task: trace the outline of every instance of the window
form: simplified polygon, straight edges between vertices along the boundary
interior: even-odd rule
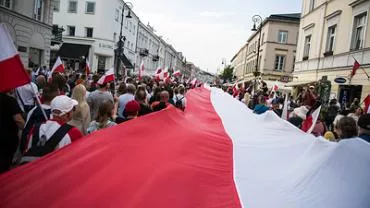
[[[58,12],[60,11],[60,0],[54,0],[54,4],[53,11]]]
[[[94,14],[95,12],[95,2],[86,2],[86,6],[85,11],[86,14]]]
[[[336,31],[336,25],[334,25],[328,28],[327,40],[326,51],[326,52],[330,52],[334,50],[335,37]]]
[[[265,34],[263,32],[261,39],[261,44],[260,42],[261,46],[264,42],[264,38]]]
[[[119,18],[119,11],[117,8],[115,11],[115,16],[114,17],[116,22],[118,22]]]
[[[69,36],[75,36],[75,26],[67,26],[67,31]]]
[[[113,33],[113,41],[116,42],[117,33]]]
[[[310,11],[314,10],[315,6],[315,0],[310,0],[309,8],[309,12],[312,12]]]
[[[281,55],[277,55],[275,61],[275,70],[278,71],[282,71],[284,68],[285,60],[285,56]]]
[[[133,34],[135,34],[136,28],[135,24],[133,27]]]
[[[305,37],[304,53],[303,56],[304,59],[309,57],[310,50],[311,44],[311,35],[309,35]]]
[[[34,17],[35,19],[40,21],[42,20],[43,12],[43,1],[41,0],[35,0],[34,11]]]
[[[352,36],[352,45],[351,49],[353,50],[357,50],[362,48],[364,47],[365,37],[365,31],[366,23],[367,13],[365,13],[355,16],[354,22],[354,26]]]
[[[12,4],[11,0],[0,0],[0,6],[2,6],[10,9],[12,5],[11,2]]]
[[[68,8],[68,12],[71,13],[77,13],[77,1],[69,1]]]
[[[131,48],[133,51],[133,43],[131,43]]]
[[[278,42],[281,43],[287,43],[288,32],[286,31],[279,31],[278,36]]]
[[[87,27],[85,29],[85,36],[88,37],[93,37],[93,28]]]
[[[129,22],[129,32],[131,32],[132,28],[132,22]]]

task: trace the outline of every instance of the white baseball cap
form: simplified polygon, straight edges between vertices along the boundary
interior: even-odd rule
[[[55,97],[51,102],[51,108],[52,114],[56,115],[57,116],[61,116],[71,111],[74,107],[74,106],[78,105],[78,102],[76,100],[72,99],[67,96],[63,95],[62,95]],[[56,113],[54,112],[55,110],[60,111],[60,113]]]

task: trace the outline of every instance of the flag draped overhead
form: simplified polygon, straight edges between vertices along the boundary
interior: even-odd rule
[[[274,112],[268,112],[262,115],[256,115],[243,104],[217,89],[198,88],[187,93],[187,108],[184,112],[172,107],[92,134],[70,145],[34,162],[15,169],[0,176],[0,207],[91,207],[115,207],[136,208],[159,207],[163,208],[182,207],[222,208],[257,207],[370,207],[370,145],[364,141],[356,138],[333,143],[300,131],[287,122],[277,117]],[[160,131],[165,125],[166,131]]]
[[[115,77],[114,74],[114,70],[115,69],[111,68],[107,71],[106,71],[104,75],[99,79],[97,83],[100,85],[101,85],[114,81]]]
[[[0,23],[0,92],[4,92],[26,84],[30,82],[30,77],[26,72],[22,63],[19,55],[17,52],[12,39],[5,25]]]

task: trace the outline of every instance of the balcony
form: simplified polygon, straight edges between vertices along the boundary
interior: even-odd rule
[[[141,48],[139,52],[140,56],[145,57],[149,55],[149,50],[144,48],[142,48],[142,50]]]
[[[58,44],[62,43],[63,41],[62,35],[63,31],[65,31],[63,27],[58,27],[58,25],[53,25],[52,29],[51,44],[51,45]]]
[[[153,62],[155,62],[159,61],[159,56],[158,55],[154,55],[152,59]]]

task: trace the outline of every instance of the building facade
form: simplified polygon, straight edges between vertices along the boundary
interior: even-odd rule
[[[33,68],[40,66],[49,66],[50,58],[50,49],[52,29],[53,14],[52,10],[53,0],[2,0],[0,3],[0,24],[5,24],[9,31],[25,67]]]
[[[294,66],[297,41],[300,17],[300,13],[295,13],[291,14],[281,14],[271,15],[262,22],[261,27],[260,51],[259,52],[258,70],[261,74],[262,80],[269,80],[287,82],[292,81],[292,74]],[[242,52],[246,52],[243,65],[239,67],[238,78],[240,80],[248,81],[254,79],[254,72],[256,71],[257,59],[257,52],[259,36],[259,32],[257,31],[251,35],[247,42],[249,43]],[[243,56],[239,56],[239,66],[242,61],[240,60]],[[240,67],[244,67],[243,73],[241,73]]]
[[[234,76],[238,77],[237,78],[237,81],[242,81],[244,78],[245,74],[246,60],[246,56],[248,48],[248,43],[245,43],[241,49],[237,52],[231,60],[231,67],[233,67],[234,71]]]
[[[318,81],[325,75],[331,83],[331,97],[335,97],[339,99],[341,103],[344,101],[350,101],[356,98],[365,98],[370,92],[370,82],[369,78],[365,73],[370,74],[370,23],[369,18],[370,4],[370,0],[304,0],[302,8],[302,17],[300,26],[294,75],[298,77],[298,82],[309,82]],[[350,74],[355,61],[356,60],[362,65],[354,77],[350,80]]]
[[[144,64],[144,69],[145,67],[144,73],[148,75],[154,75],[157,68],[161,66],[161,61],[159,57],[160,43],[160,38],[156,35],[153,27],[149,25],[144,25],[141,21],[139,24],[138,37],[136,49],[138,53],[136,55],[136,66],[139,67],[143,62]]]
[[[81,68],[81,63],[85,63],[86,57],[89,61],[93,72],[101,71],[114,66],[115,56],[115,50],[119,40],[122,17],[122,8],[124,7],[122,34],[125,38],[124,47],[124,55],[123,61],[125,68],[132,68],[136,60],[136,48],[139,19],[131,9],[121,0],[109,0],[105,1],[101,0],[90,1],[84,0],[71,0],[65,1],[55,0],[54,7],[54,25],[62,26],[65,30],[63,37],[63,44],[56,48],[55,52],[56,56],[60,55],[65,62],[73,69]]]

